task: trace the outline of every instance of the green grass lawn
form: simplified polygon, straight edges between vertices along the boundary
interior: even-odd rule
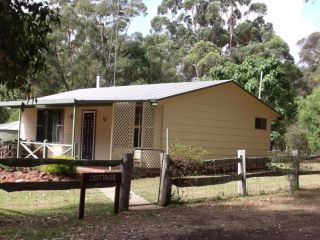
[[[132,191],[136,194],[142,197],[151,203],[155,203],[158,202],[158,194],[159,190],[160,178],[159,177],[156,177],[152,178],[144,178],[136,179],[132,180],[131,185],[131,191]]]
[[[113,202],[97,189],[87,189],[85,211],[85,221],[80,221],[77,219],[80,191],[76,190],[50,191],[32,191],[14,192],[10,193],[0,190],[0,236],[10,236],[10,239],[30,239],[34,240],[53,239],[68,239],[64,234],[67,229],[77,229],[86,227],[93,222],[100,222],[113,214]],[[25,222],[23,229],[20,222]]]
[[[186,201],[194,201],[208,199],[226,198],[233,197],[238,195],[238,190],[237,181],[233,181],[228,183],[222,184],[212,185],[197,187],[183,187],[179,189],[181,200]],[[288,176],[275,176],[273,177],[259,177],[251,178],[247,179],[247,191],[249,195],[256,195],[272,193],[280,191],[288,191],[289,187]],[[314,175],[308,175],[300,176],[300,184],[301,188],[316,187],[320,187],[320,177],[319,173]],[[173,189],[174,198],[178,198],[177,197],[178,188],[174,186]]]
[[[181,201],[194,201],[206,199],[225,198],[233,197],[238,195],[238,186],[237,180],[223,184],[212,185],[197,187],[182,187],[178,188],[174,185],[172,191],[173,199],[178,199],[178,193]],[[288,176],[273,176],[271,177],[256,177],[247,179],[247,190],[249,195],[256,195],[272,193],[280,191],[288,191],[289,187]],[[135,193],[141,196],[151,202],[156,202],[158,195],[159,178],[143,178],[134,180],[132,182],[131,190]],[[320,186],[320,174],[315,174],[313,175],[304,175],[300,176],[300,184],[301,188]]]
[[[46,216],[63,214],[67,216],[72,216],[76,217],[78,212],[79,202],[80,190],[45,191],[32,191],[12,192],[10,193],[0,190],[0,215],[33,215]],[[113,202],[97,189],[88,189],[86,192],[86,197],[85,214],[111,214],[113,210]]]

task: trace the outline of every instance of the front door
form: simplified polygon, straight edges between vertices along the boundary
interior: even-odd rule
[[[82,121],[81,142],[81,159],[84,160],[92,160],[94,159],[95,147],[95,133],[96,115],[96,111],[91,110],[89,111],[83,111],[82,114]]]

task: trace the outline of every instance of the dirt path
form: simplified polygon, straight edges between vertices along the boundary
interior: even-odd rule
[[[257,239],[262,240],[266,239],[283,240],[320,239],[320,189],[314,189],[301,191],[293,197],[283,194],[265,196],[240,198],[233,200],[222,202],[209,202],[187,206],[182,206],[166,208],[156,210],[140,211],[133,211],[122,213],[116,216],[101,218],[88,217],[84,220],[71,222],[70,219],[65,223],[61,223],[61,220],[53,218],[43,223],[39,222],[33,226],[27,225],[37,231],[37,228],[44,228],[50,226],[55,231],[60,231],[61,235],[54,239],[102,239],[127,240],[140,239],[161,240],[193,240],[198,239],[239,240],[245,239],[252,240]],[[22,221],[15,223],[18,227],[25,227],[26,223]],[[16,239],[29,239],[21,237]],[[6,223],[8,228],[10,223]],[[42,235],[42,239],[47,238]],[[10,239],[4,237],[0,239]],[[35,237],[31,239],[39,239]]]
[[[151,205],[151,203],[142,197],[136,194],[132,191],[130,191],[130,200],[129,205]],[[112,201],[114,201],[115,189],[115,187],[110,188],[110,187],[108,188],[100,188],[99,190]]]

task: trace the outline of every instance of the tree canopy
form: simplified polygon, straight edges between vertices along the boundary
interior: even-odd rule
[[[267,5],[248,0],[163,0],[158,7],[158,15],[151,20],[151,33],[145,36],[138,32],[129,34],[128,30],[134,17],[147,15],[147,9],[142,0],[121,0],[117,1],[97,0],[51,0],[47,3],[30,0],[5,0],[0,3],[0,22],[1,36],[7,36],[0,39],[0,93],[3,99],[8,89],[17,95],[28,86],[32,84],[34,96],[41,96],[81,88],[94,87],[96,75],[101,75],[101,85],[105,86],[186,81],[233,79],[257,97],[261,71],[263,75],[262,99],[284,115],[285,121],[274,123],[272,137],[274,143],[281,144],[285,127],[295,121],[297,114],[297,96],[309,94],[312,88],[319,84],[319,33],[315,33],[300,41],[301,51],[301,64],[296,66],[287,43],[275,33],[272,23],[266,22]]]
[[[307,130],[307,135],[309,143],[309,145],[312,151],[315,152],[320,150],[320,116],[320,88],[318,88],[313,91],[313,93],[300,102],[299,107],[299,122],[302,127]]]
[[[21,87],[32,78],[33,75],[42,70],[45,65],[45,53],[48,49],[48,45],[47,34],[52,31],[51,24],[54,22],[58,22],[58,14],[53,10],[44,2],[36,2],[29,0],[4,0],[0,2],[0,27],[1,31],[0,46],[0,83],[3,84],[10,90]]]

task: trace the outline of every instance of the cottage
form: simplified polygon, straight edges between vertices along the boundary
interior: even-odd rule
[[[280,114],[261,101],[234,82],[229,80],[188,82],[141,85],[81,89],[38,98],[37,101],[19,101],[1,102],[0,106],[16,108],[20,108],[18,154],[20,155],[24,152],[25,157],[38,157],[40,152],[52,155],[64,155],[68,154],[79,159],[117,159],[125,152],[131,152],[136,148],[166,149],[166,144],[170,144],[177,140],[185,144],[191,144],[206,148],[211,158],[230,157],[235,155],[237,149],[246,149],[248,156],[266,156],[270,148],[270,130],[271,122],[282,116]],[[167,140],[166,128],[169,132]]]

